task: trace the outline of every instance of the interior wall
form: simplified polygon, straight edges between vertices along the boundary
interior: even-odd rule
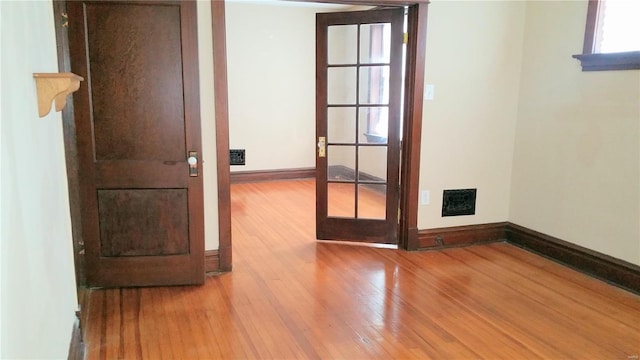
[[[217,165],[215,115],[214,96],[213,53],[211,7],[209,0],[198,0],[197,5],[199,67],[200,89],[201,130],[202,138],[202,173],[204,184],[205,245],[205,250],[214,250],[219,248],[218,198]]]
[[[570,55],[581,53],[587,8],[587,2],[564,1],[548,2],[527,2],[525,43],[515,148],[511,199],[510,222],[640,265],[640,70],[623,71],[582,72],[579,62]]]
[[[2,239],[4,232],[2,231],[4,220],[3,214],[2,197],[0,196],[0,323],[3,324],[3,304],[2,300],[3,298],[2,291],[4,282],[2,281],[3,277],[3,268],[2,264],[4,259],[3,252]],[[0,195],[2,194],[2,180],[3,168],[2,163],[3,143],[1,133],[2,135],[2,112],[0,111]],[[0,358],[3,353],[2,348],[2,343],[4,342],[2,334],[2,327],[0,324]],[[0,32],[2,29],[2,8],[0,5]],[[2,87],[0,86],[0,110],[2,108]],[[1,47],[2,39],[0,36],[0,55],[4,48]],[[2,70],[0,69],[0,84],[2,79]],[[1,61],[0,63],[0,68],[1,68]]]
[[[315,13],[328,10],[308,5],[302,6],[285,2],[226,1],[226,10],[229,102],[229,123],[230,149],[246,149],[246,166],[232,166],[231,171],[247,171],[315,167]]]
[[[69,206],[61,114],[54,111],[42,119],[38,117],[38,112],[34,72],[58,72],[52,1],[1,1],[0,5],[2,62],[1,67],[2,128],[1,137],[1,249],[2,329],[0,358],[7,359],[40,358],[67,358],[77,304]]]
[[[525,2],[515,1],[434,1],[429,5],[429,13],[426,52],[425,84],[435,84],[434,99],[424,101],[420,176],[420,189],[430,191],[430,205],[419,205],[418,228],[423,229],[508,221],[512,166],[523,41]],[[477,188],[476,214],[471,216],[441,217],[443,189]]]

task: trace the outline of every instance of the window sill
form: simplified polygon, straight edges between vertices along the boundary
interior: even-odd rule
[[[609,53],[587,54],[583,54],[573,55],[573,57],[581,61],[582,69],[584,71],[595,71],[618,70],[629,70],[640,69],[640,51],[634,51],[630,52]]]

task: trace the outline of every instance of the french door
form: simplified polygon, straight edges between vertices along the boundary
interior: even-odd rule
[[[316,29],[317,64],[316,71],[316,117],[317,149],[316,154],[317,238],[321,239],[394,244],[398,243],[398,228],[401,106],[402,102],[402,55],[404,8],[317,14]]]

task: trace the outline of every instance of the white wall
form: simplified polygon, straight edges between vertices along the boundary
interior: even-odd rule
[[[542,2],[527,2],[525,45],[515,146],[510,221],[532,229],[640,265],[640,70],[618,71],[582,72],[578,61],[570,56],[581,52],[588,3],[571,1]]]
[[[203,154],[202,174],[204,183],[205,250],[213,250],[219,247],[218,199],[216,147],[215,116],[213,74],[213,58],[211,12],[210,2],[206,0],[198,0],[197,6],[199,66],[200,88],[201,129]]]
[[[517,1],[442,1],[434,0],[429,7],[425,78],[425,84],[435,84],[435,99],[424,103],[420,179],[420,190],[430,190],[431,200],[430,205],[420,205],[418,215],[418,229],[508,221],[515,126],[516,122],[523,37],[525,3]],[[476,215],[441,218],[443,189],[477,188]]]
[[[3,269],[2,262],[3,256],[2,235],[3,233],[2,229],[2,225],[4,217],[2,216],[3,212],[1,192],[2,184],[2,179],[3,167],[1,166],[2,162],[2,156],[3,143],[1,133],[2,135],[2,115],[1,109],[0,111],[0,359],[3,353],[2,348],[3,339],[2,332],[3,317],[2,314],[3,305],[2,298],[3,300],[2,291],[2,284],[1,279],[3,279]],[[2,62],[2,50],[4,49],[1,45],[3,41],[0,35],[0,69]],[[0,31],[3,29],[2,24],[2,8],[0,5]],[[2,108],[2,88],[0,85],[0,109]],[[0,84],[2,84],[2,71],[0,71]]]
[[[226,4],[227,45],[228,61],[230,148],[246,148],[246,166],[232,166],[231,171],[243,171],[315,167],[315,13],[327,9],[286,3],[233,1]]]
[[[0,358],[66,358],[68,352],[77,304],[73,264],[73,257],[61,117],[56,111],[43,118],[38,117],[35,82],[32,76],[33,72],[58,72],[52,5],[51,1],[0,1],[2,65],[1,154],[2,183],[1,188],[1,231],[2,347]]]

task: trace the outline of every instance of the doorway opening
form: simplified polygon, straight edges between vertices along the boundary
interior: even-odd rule
[[[400,248],[411,250],[417,248],[417,207],[420,140],[420,133],[422,117],[422,102],[427,5],[426,1],[372,1],[362,2],[362,5],[379,6],[383,5],[408,6],[408,33],[405,94],[404,112],[402,123],[404,144],[400,161],[401,169],[398,240]],[[220,271],[231,271],[231,210],[229,154],[229,126],[227,70],[225,7],[224,2],[213,2],[212,7],[214,54],[214,64],[216,115],[219,204],[219,245]],[[332,3],[341,3],[339,0]]]

